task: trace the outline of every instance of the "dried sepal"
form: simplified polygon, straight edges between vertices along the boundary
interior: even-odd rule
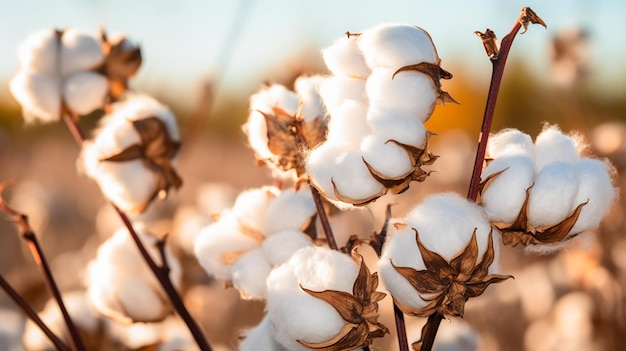
[[[521,13],[519,20],[520,24],[522,25],[524,29],[520,34],[524,34],[527,30],[528,26],[530,23],[535,24],[539,24],[547,28],[547,26],[545,22],[529,7],[526,7],[522,8]]]
[[[481,39],[487,55],[492,61],[498,58],[499,50],[497,42],[497,38],[494,31],[488,28],[487,28],[484,33],[477,31],[473,32]]]
[[[326,290],[318,292],[301,287],[303,291],[330,304],[339,314],[346,323],[342,330],[334,337],[327,341],[319,343],[311,343],[301,340],[296,340],[301,344],[316,350],[335,351],[351,350],[367,346],[371,343],[373,338],[380,337],[389,332],[385,326],[378,322],[378,302],[384,298],[387,294],[376,291],[378,284],[378,273],[371,274],[360,255],[353,250],[351,255],[359,264],[359,272],[353,286],[352,294],[335,290]]]
[[[140,159],[146,167],[153,172],[156,179],[155,188],[151,195],[145,203],[139,206],[138,212],[143,212],[148,205],[157,197],[164,198],[171,187],[178,189],[182,184],[182,180],[177,173],[172,164],[172,160],[176,155],[180,147],[180,143],[172,139],[164,122],[159,117],[150,117],[141,119],[132,122],[133,127],[142,141],[138,144],[134,144],[116,154],[100,160],[102,162],[122,162]]]
[[[142,62],[142,57],[140,48],[132,45],[128,45],[128,39],[122,36],[112,39],[102,30],[100,35],[102,49],[105,55],[105,61],[99,71],[109,80],[109,94],[115,101],[128,90],[128,79],[136,74]]]
[[[382,188],[379,192],[365,198],[359,199],[354,199],[344,195],[338,190],[333,178],[330,183],[332,183],[334,196],[342,202],[349,203],[355,206],[364,206],[374,201],[385,194],[387,190],[386,188]],[[325,194],[321,189],[317,189],[321,192],[319,193]]]
[[[440,80],[443,79],[447,80],[452,78],[454,76],[449,72],[440,67],[440,63],[421,62],[421,63],[404,66],[395,71],[392,77],[392,79],[399,73],[409,71],[415,71],[426,75],[431,79],[436,90],[438,104],[453,103],[457,104],[459,103],[446,92],[441,89],[441,84]]]
[[[449,261],[425,247],[420,238],[417,230],[413,228],[416,234],[416,242],[426,269],[418,271],[410,267],[398,267],[391,262],[392,267],[408,281],[424,301],[429,302],[425,307],[416,310],[402,304],[398,304],[399,308],[408,314],[421,317],[427,317],[434,313],[450,316],[463,316],[465,303],[469,298],[481,295],[490,284],[500,282],[512,277],[507,275],[489,274],[488,270],[494,259],[493,241],[491,231],[489,235],[487,248],[480,261],[476,262],[478,255],[478,247],[475,229],[469,242],[464,249]]]

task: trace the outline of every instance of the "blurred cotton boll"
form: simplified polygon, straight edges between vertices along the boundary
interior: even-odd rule
[[[109,89],[107,78],[101,74],[96,72],[105,62],[105,54],[102,49],[100,40],[96,36],[74,29],[70,28],[65,30],[45,30],[32,34],[18,49],[20,61],[20,69],[11,81],[10,88],[13,95],[23,107],[24,116],[27,123],[37,122],[52,122],[58,120],[67,112],[77,115],[87,114],[103,106]]]
[[[122,323],[159,321],[165,318],[171,311],[169,301],[160,287],[156,279],[143,260],[126,228],[121,228],[110,238],[102,244],[98,250],[97,257],[89,264],[86,281],[89,300],[93,307],[100,313]],[[151,256],[159,266],[162,262],[162,258],[156,246],[156,239],[140,225],[136,225],[136,231]],[[170,278],[176,287],[180,284],[182,270],[178,261],[166,246],[164,253],[170,270]]]
[[[239,346],[239,351],[254,351],[258,350],[287,351],[287,349],[277,342],[275,338],[275,329],[270,319],[267,315],[258,325],[244,332],[243,339]]]
[[[115,104],[111,113],[104,117],[94,137],[84,143],[79,164],[87,175],[96,180],[105,196],[122,210],[131,214],[142,213],[154,199],[165,196],[171,188],[178,188],[183,184],[175,169],[175,157],[180,146],[178,130],[175,118],[168,108],[150,97],[142,95],[131,95],[125,101]]]

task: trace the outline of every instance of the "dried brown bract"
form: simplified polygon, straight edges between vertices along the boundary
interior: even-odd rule
[[[437,98],[437,103],[440,104],[445,105],[445,103],[451,103],[458,104],[458,102],[450,96],[451,95],[441,89],[441,79],[449,80],[454,76],[449,72],[440,67],[440,63],[420,62],[422,63],[404,66],[400,68],[393,74],[392,79],[398,73],[406,71],[414,71],[422,73],[426,75],[431,79],[436,90]]]
[[[497,283],[512,277],[509,275],[489,274],[488,270],[494,259],[494,254],[492,233],[489,233],[488,246],[481,260],[477,262],[478,248],[475,229],[470,241],[464,249],[453,258],[449,262],[438,254],[427,249],[421,241],[417,230],[413,228],[416,234],[416,241],[426,269],[419,271],[409,267],[397,267],[391,263],[398,273],[404,276],[425,301],[430,302],[426,307],[418,310],[413,310],[395,301],[403,311],[408,314],[421,317],[427,317],[435,313],[447,316],[463,316],[465,303],[469,298],[481,295],[490,284]]]
[[[534,24],[539,24],[547,28],[547,26],[545,22],[529,7],[526,7],[522,8],[520,17],[519,21],[521,25],[522,25],[524,29],[521,33],[522,34],[526,32],[529,24],[531,23]]]
[[[126,37],[120,36],[113,38],[108,37],[103,30],[101,33],[102,48],[105,55],[105,61],[99,71],[106,76],[109,82],[109,94],[112,99],[116,100],[128,90],[128,79],[136,74],[142,62],[142,57],[140,48],[132,44]]]
[[[335,351],[352,350],[370,345],[373,338],[381,337],[390,331],[378,321],[378,302],[384,298],[387,294],[376,291],[378,284],[378,273],[371,274],[360,255],[353,250],[353,258],[360,263],[359,273],[353,285],[353,294],[334,290],[328,290],[317,292],[302,287],[303,290],[312,296],[323,300],[333,306],[346,323],[343,329],[333,339],[320,343],[309,343],[299,339],[298,343],[316,350]]]

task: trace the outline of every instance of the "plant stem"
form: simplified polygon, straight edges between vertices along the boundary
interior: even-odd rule
[[[406,326],[404,318],[404,314],[398,307],[394,301],[394,317],[397,334],[398,339],[399,351],[409,351],[408,340],[406,329]]]
[[[330,248],[334,250],[339,250],[339,248],[334,237],[324,206],[322,200],[321,195],[315,187],[311,185],[310,187],[311,191],[316,207],[324,232],[327,242]]]
[[[431,351],[439,327],[441,322],[444,317],[440,313],[436,312],[428,317],[426,324],[424,327],[425,329],[422,335],[422,339],[420,340],[422,344],[420,351]]]
[[[55,334],[49,328],[41,319],[24,298],[16,291],[12,287],[4,278],[1,274],[0,277],[0,286],[18,306],[25,314],[29,318],[34,322],[49,339],[58,351],[71,351],[70,347],[67,345]]]
[[[111,203],[129,232],[139,251],[142,257],[158,281],[170,300],[174,309],[185,323],[201,351],[211,351],[212,349],[198,324],[195,321],[187,309],[180,295],[175,287],[169,277],[169,269],[164,259],[163,267],[158,266],[148,252],[134,229],[131,221],[125,213],[112,203]],[[64,119],[78,144],[82,145],[85,140],[83,134],[73,118],[65,114]]]

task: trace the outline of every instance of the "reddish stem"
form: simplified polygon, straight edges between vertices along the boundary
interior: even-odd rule
[[[398,339],[399,351],[409,351],[408,340],[406,329],[406,326],[404,318],[404,314],[394,302],[394,317],[397,334]]]
[[[315,187],[311,185],[310,188],[323,229],[327,242],[329,246],[332,250],[339,250],[339,248],[334,237],[322,200],[321,195]]]

